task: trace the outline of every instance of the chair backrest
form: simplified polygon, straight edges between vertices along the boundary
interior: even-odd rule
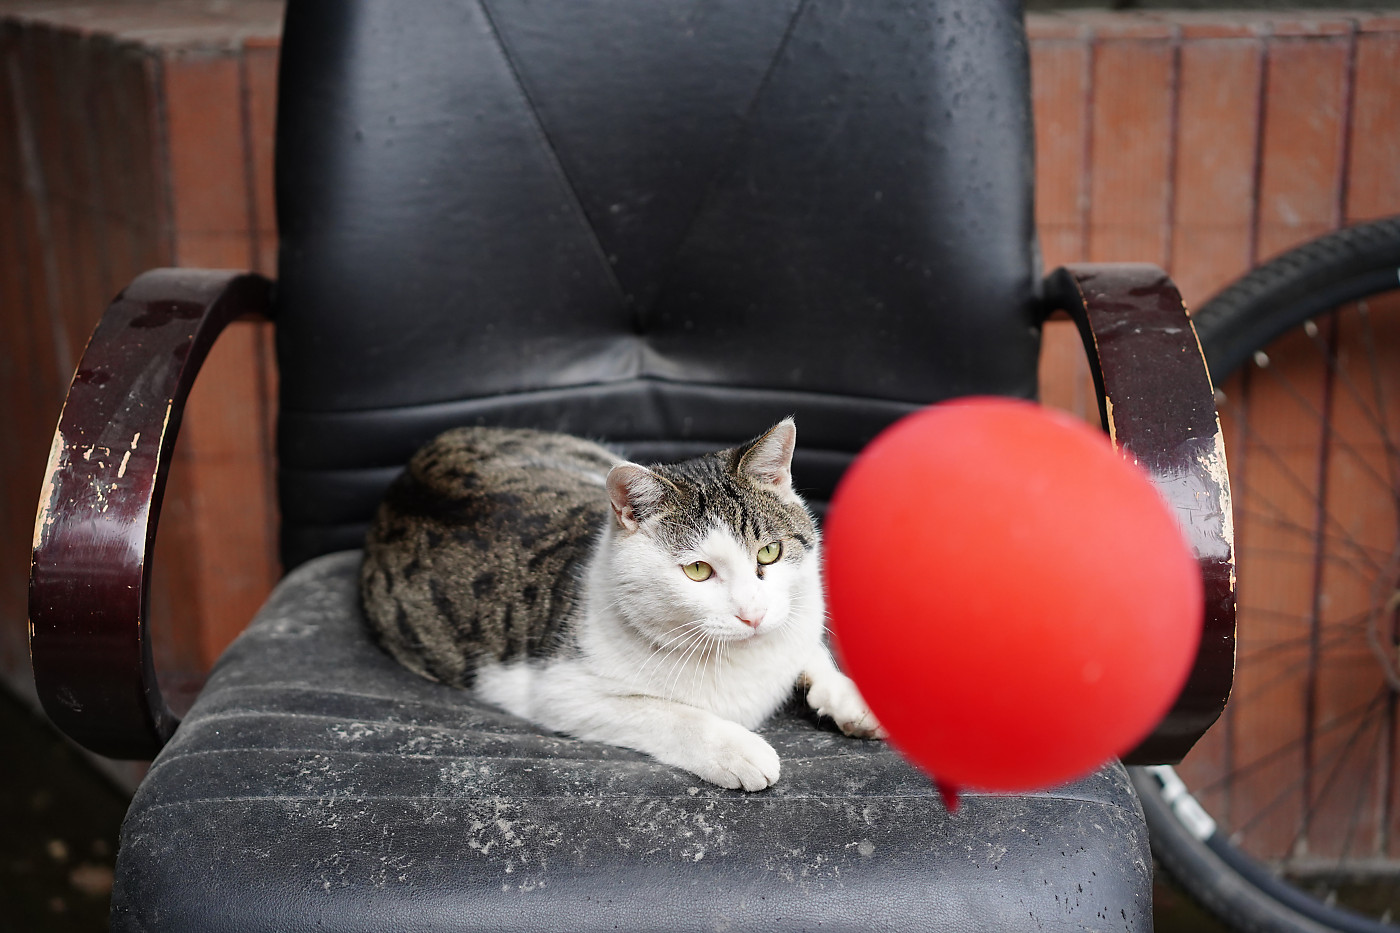
[[[662,459],[736,442],[793,413],[800,429],[795,481],[820,505],[855,452],[893,419],[925,403],[972,393],[1033,396],[1038,343],[1028,60],[1019,2],[993,0],[289,0],[283,44],[278,138],[280,459],[285,564],[357,543],[381,492],[417,446],[438,431],[464,422],[540,426],[609,440],[637,459]]]

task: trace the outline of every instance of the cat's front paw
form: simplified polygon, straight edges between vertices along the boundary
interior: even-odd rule
[[[810,677],[807,702],[820,716],[831,717],[845,735],[863,738],[886,738],[885,732],[871,712],[852,681],[843,674],[833,671],[820,677]]]
[[[780,758],[770,744],[755,733],[731,721],[717,719],[707,727],[695,749],[695,756],[684,766],[702,779],[727,788],[755,791],[767,788],[778,780],[780,773]]]

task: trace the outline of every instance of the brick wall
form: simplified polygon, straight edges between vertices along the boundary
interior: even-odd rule
[[[261,0],[230,4],[174,0],[100,5],[0,0],[0,323],[0,387],[7,456],[0,463],[0,670],[13,684],[26,685],[25,573],[39,483],[64,390],[87,335],[109,298],[140,270],[159,265],[245,267],[271,273],[275,265],[271,156],[279,3]],[[1030,15],[1038,168],[1037,209],[1047,267],[1073,259],[1150,261],[1169,268],[1193,306],[1258,260],[1343,223],[1400,212],[1400,18],[1379,15],[1095,13]],[[252,613],[277,576],[271,452],[275,380],[268,326],[239,322],[218,342],[190,401],[163,513],[152,596],[157,660],[178,681],[196,680]],[[1054,322],[1047,332],[1043,394],[1047,401],[1090,417],[1094,407],[1075,336]]]
[[[1189,306],[1197,306],[1246,269],[1304,240],[1342,225],[1400,213],[1400,16],[1288,13],[1071,13],[1029,15],[1038,164],[1037,213],[1047,268],[1073,259],[1154,261],[1172,272]],[[1074,336],[1059,324],[1046,335],[1045,401],[1085,414],[1092,413],[1092,396]]]
[[[250,268],[269,273],[275,268],[276,239],[270,175],[281,3],[247,0],[237,4],[176,2],[87,5],[72,3],[0,3],[0,327],[0,393],[6,456],[0,460],[0,672],[23,691],[29,687],[25,624],[28,557],[38,490],[63,395],[89,333],[110,298],[143,269],[166,265]],[[271,432],[275,382],[269,325],[239,322],[221,337],[193,392],[171,472],[160,528],[151,597],[157,661],[177,688],[196,680],[255,610],[276,578]]]

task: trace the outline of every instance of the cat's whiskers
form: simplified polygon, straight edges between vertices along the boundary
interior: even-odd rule
[[[699,675],[706,669],[707,659],[714,642],[712,638],[706,638],[696,662],[692,667],[692,679],[689,693],[693,697],[697,695],[697,688],[704,684]]]
[[[786,619],[790,620],[805,614],[811,598],[807,593],[799,591],[788,594],[789,605]],[[829,624],[829,611],[823,605],[821,616],[821,631],[829,636],[831,631]],[[792,630],[795,626],[784,626],[788,630]]]
[[[715,674],[712,684],[712,708],[718,708],[724,699],[728,697],[727,691],[722,689],[730,669],[730,651],[728,643],[720,643],[717,655]]]
[[[673,666],[670,682],[666,692],[671,698],[676,699],[675,691],[679,686],[679,681],[691,656],[701,647],[707,643],[712,636],[702,629],[697,634],[696,639],[686,651],[678,658]]]
[[[671,636],[661,643],[653,642],[652,647],[656,650],[662,650],[681,636],[702,629],[705,623],[705,619],[695,619],[678,624],[665,634]]]
[[[671,665],[658,681],[663,685],[660,692],[669,699],[677,699],[674,688],[683,669],[685,659],[703,639],[703,632],[697,631],[690,636],[680,648],[674,649],[677,653],[673,656]]]
[[[711,644],[706,646],[697,675],[705,674],[700,680],[701,686],[708,682],[710,689],[710,699],[707,705],[710,709],[714,710],[716,698],[714,692],[715,681],[719,674],[718,659],[723,648],[726,640],[712,635],[710,639]],[[693,677],[692,690],[693,694],[698,692]],[[713,663],[715,667],[714,675],[710,676],[710,668]]]
[[[681,659],[672,688],[677,691],[680,685],[679,680],[688,666],[692,671],[692,681],[689,696],[694,697],[696,688],[695,677],[698,672],[703,669],[703,659],[713,641],[713,634],[702,630],[696,643]]]
[[[617,611],[623,609],[624,596],[618,595],[599,607],[603,611]]]
[[[710,708],[716,711],[720,706],[721,699],[727,695],[720,687],[730,663],[729,652],[729,645],[727,641],[717,641],[715,675],[710,684],[711,690]]]
[[[635,673],[632,679],[640,680],[647,667],[662,657],[674,653],[689,644],[688,640],[679,645],[675,643],[703,631],[704,619],[698,619],[682,623],[667,633],[670,637],[663,642],[652,646],[652,650]]]

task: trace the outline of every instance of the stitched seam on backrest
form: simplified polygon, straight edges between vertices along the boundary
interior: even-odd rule
[[[546,129],[538,108],[488,6],[487,0],[478,0],[478,5],[505,62],[529,111],[530,117],[567,192],[578,215],[582,219],[600,265],[604,268],[620,304],[626,302],[626,295],[597,232],[586,210],[573,180],[569,175],[555,142]]]
[[[716,170],[709,183],[682,235],[677,242],[676,249],[666,263],[664,272],[659,276],[652,305],[663,296],[672,277],[677,259],[690,239],[699,219],[703,216],[722,180],[728,177],[733,168],[734,153],[739,150],[750,128],[754,113],[787,49],[789,42],[808,6],[809,0],[799,0],[798,5],[745,111],[725,158],[718,161]]]

